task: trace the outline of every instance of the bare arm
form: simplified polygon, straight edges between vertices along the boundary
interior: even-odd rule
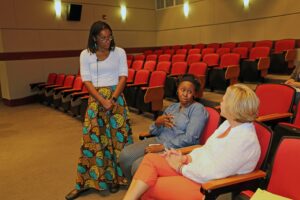
[[[126,85],[127,77],[125,76],[120,76],[119,78],[119,82],[116,89],[113,94],[112,97],[116,98],[120,97],[119,96],[123,91]]]

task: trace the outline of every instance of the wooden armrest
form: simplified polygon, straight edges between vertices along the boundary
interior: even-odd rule
[[[256,121],[257,121],[261,122],[274,120],[279,119],[290,117],[294,116],[293,115],[292,113],[276,113],[272,114],[261,116],[257,118],[256,117]]]
[[[238,77],[240,73],[240,69],[239,65],[234,65],[226,67],[225,78],[225,79],[229,79],[236,78]]]
[[[127,84],[126,87],[130,87],[139,86],[146,86],[149,84],[145,83],[141,83],[137,84]]]
[[[266,177],[266,173],[265,172],[260,170],[256,170],[256,171],[247,174],[237,175],[233,176],[222,179],[220,179],[209,181],[205,183],[201,184],[201,189],[206,191],[220,188],[228,186],[235,184],[241,183],[252,180],[264,178]]]
[[[89,96],[87,95],[82,97],[81,96],[81,100],[84,100],[89,98]]]
[[[158,111],[162,110],[163,106],[164,90],[164,86],[156,86],[154,87],[148,87],[145,93],[144,98],[144,102],[146,103],[150,103],[151,101],[151,107],[152,111]]]
[[[202,146],[203,145],[192,145],[194,146],[183,147],[176,150],[182,151],[180,152],[183,154],[188,154],[189,153],[196,148],[198,148]]]
[[[268,57],[262,57],[261,59],[260,57],[258,62],[257,69],[259,70],[265,70],[269,69],[270,65],[270,58]]]
[[[154,137],[154,135],[152,135],[148,132],[143,132],[139,134],[139,139],[142,140],[146,138]]]
[[[213,107],[217,110],[220,111],[221,108],[219,104],[218,106]]]

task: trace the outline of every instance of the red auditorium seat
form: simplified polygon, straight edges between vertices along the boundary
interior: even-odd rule
[[[149,60],[153,61],[157,61],[158,56],[155,54],[149,54],[148,56],[147,54],[146,61],[151,61]]]
[[[224,43],[220,46],[223,48],[229,48],[231,50],[236,47],[236,43],[234,42],[227,42],[225,43]]]
[[[196,98],[198,98],[198,99],[202,97],[206,82],[207,68],[207,64],[203,62],[194,62],[196,63],[192,63],[189,67],[188,74],[192,74],[199,80],[201,87],[200,86],[200,90],[197,95],[196,93]]]
[[[264,81],[264,77],[267,75],[269,67],[270,67],[270,56],[269,58],[270,48],[268,47],[253,47],[250,52],[249,59],[243,60],[241,66],[240,79],[243,83],[243,81],[252,82]]]
[[[150,84],[146,87],[141,87],[138,91],[136,98],[136,106],[139,110],[141,112],[154,112],[154,118],[156,118],[159,111],[161,111],[163,107],[164,88],[166,77],[166,73],[162,71],[154,71],[151,75],[149,83]]]
[[[270,192],[270,193],[291,199],[295,200],[299,200],[300,198],[299,182],[300,176],[300,172],[298,168],[300,164],[300,159],[299,155],[300,151],[300,137],[284,137],[281,141],[271,164],[271,168],[268,172],[268,176],[264,175],[256,177],[250,177],[256,179],[259,181],[264,180],[262,179],[267,178],[267,186],[266,191]],[[250,190],[242,192],[238,198],[243,199],[249,199],[253,196],[254,192]]]
[[[163,62],[158,62],[156,69],[156,71],[163,71],[168,74],[170,73],[171,63],[170,61],[161,61]]]
[[[255,91],[260,101],[258,116],[257,121],[265,122],[269,121],[273,121],[277,122],[280,121],[289,120],[292,115],[293,115],[291,111],[292,109],[293,104],[295,95],[295,90],[293,87],[283,84],[267,83],[269,84],[260,84],[257,86]]]
[[[159,56],[158,61],[159,62],[166,61],[170,61],[171,59],[171,55],[169,54],[163,54]]]
[[[200,51],[206,47],[206,45],[201,43],[197,43],[199,44],[195,44],[194,47],[195,48],[201,49],[200,50]]]
[[[240,56],[239,54],[231,53],[227,53],[229,54],[224,54],[221,58],[220,65],[211,69],[209,73],[209,86],[211,90],[216,90],[214,89],[221,90],[226,90],[226,88],[230,85],[237,83],[238,78],[240,70],[239,64],[240,62]]]
[[[154,53],[153,52],[152,50],[145,50],[144,53],[145,56],[147,56]]]
[[[135,75],[135,73],[136,71],[132,69],[128,69],[128,75],[126,83],[129,84],[129,83],[133,83]]]
[[[179,49],[181,49],[181,45],[175,45],[173,46],[172,47],[172,48],[175,52]]]
[[[186,57],[186,55],[180,54],[176,54],[172,56],[172,64],[173,64],[177,62],[184,62]]]
[[[134,60],[136,61],[139,60],[144,61],[145,59],[145,55],[143,54],[138,54],[134,56]]]
[[[159,49],[158,49],[153,52],[153,53],[157,55],[158,57],[163,54],[163,50]]]
[[[206,54],[210,54],[215,53],[215,49],[213,48],[205,48],[203,49],[202,49],[201,53],[203,58]]]
[[[259,41],[255,42],[255,47],[269,47],[271,50],[273,47],[273,41],[269,40],[261,40],[263,41]]]
[[[49,73],[48,75],[47,82],[42,82],[30,83],[30,87],[32,91],[35,91],[39,89],[39,87],[42,87],[48,85],[55,84],[55,81],[57,77],[57,74],[55,73]]]
[[[188,55],[196,54],[200,54],[201,53],[201,49],[197,48],[192,48],[194,49],[190,49],[188,53]]]
[[[225,54],[230,53],[230,48],[220,47],[222,48],[218,48],[216,51],[216,53],[220,55],[220,57]]]
[[[149,70],[151,72],[155,71],[156,65],[156,61],[150,60],[148,61],[146,61],[144,65],[144,69],[147,70]]]
[[[248,52],[249,52],[247,47],[237,47],[233,49],[232,52],[232,53],[236,53],[239,54],[241,59],[245,59],[248,58]]]
[[[128,68],[131,68],[132,62],[132,60],[127,60],[127,64]]]
[[[133,61],[133,62],[131,66],[131,68],[137,71],[142,69],[143,67],[144,61],[142,60],[137,60]]]
[[[218,43],[210,43],[209,45],[208,43],[206,47],[209,48],[214,48],[215,52],[218,48],[220,48],[221,45]]]
[[[184,49],[185,49],[189,50],[193,48],[193,45],[191,44],[186,44],[181,47]]]
[[[174,49],[166,49],[165,51],[164,49],[164,54],[168,54],[172,55],[176,52],[175,51]]]
[[[201,58],[201,54],[189,54],[187,58],[187,63],[189,67],[192,63],[199,62],[200,62]]]
[[[176,54],[181,54],[186,55],[188,50],[186,49],[177,49],[176,52]]]
[[[133,60],[134,58],[134,56],[129,54],[125,55],[127,56],[127,60]]]
[[[203,57],[202,61],[206,63],[208,67],[214,67],[219,65],[219,58],[220,58],[219,54],[213,53],[210,54],[202,55]]]
[[[165,86],[165,97],[177,99],[177,94],[176,96],[178,80],[178,76],[184,75],[187,71],[187,63],[185,62],[176,62],[172,64],[171,72],[170,75],[167,76]]]
[[[64,74],[58,74],[57,76],[54,84],[43,84],[39,85],[38,90],[38,98],[40,102],[44,101],[45,99],[45,95],[46,87],[50,87],[51,86],[55,87],[62,86],[64,82],[66,75]]]
[[[244,47],[248,48],[249,51],[253,46],[254,44],[254,42],[246,41],[244,42],[240,42],[238,43],[238,47]]]
[[[76,92],[71,94],[70,111],[71,112],[73,116],[78,116],[80,113],[81,104],[86,103],[87,106],[87,97],[88,99],[89,95],[88,91],[85,85],[83,85],[82,90],[80,92]],[[63,103],[62,106],[65,112],[66,111],[69,109],[66,105],[65,108]],[[84,117],[84,115],[81,115],[82,120]],[[84,102],[85,100],[86,102]]]
[[[57,88],[55,89],[55,93],[53,95],[53,102],[54,108],[59,108],[57,107],[61,106],[62,100],[62,98],[67,96],[68,95],[70,100],[70,97],[71,93],[75,92],[79,92],[81,89],[83,84],[82,81],[81,77],[77,75],[74,80],[73,83],[72,88],[68,89],[67,87]]]
[[[296,47],[296,40],[292,39],[285,39],[283,40],[279,40],[275,42],[275,46],[274,53],[271,54],[271,61],[269,71],[271,73],[284,73],[288,72],[288,69],[290,69],[294,68],[294,62],[296,58],[297,54],[295,47]]]
[[[127,84],[125,89],[124,90],[124,95],[128,106],[133,107],[135,107],[136,103],[136,98],[137,92],[141,86],[147,86],[148,84],[150,73],[150,71],[146,70],[140,70],[136,72],[135,78],[133,84]]]

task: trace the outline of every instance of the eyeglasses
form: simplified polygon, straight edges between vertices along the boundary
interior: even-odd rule
[[[179,88],[179,91],[182,93],[188,93],[186,94],[191,95],[194,93],[192,92],[194,91],[183,88]]]
[[[113,36],[106,37],[102,37],[98,35],[97,38],[102,42],[108,41],[112,41],[113,40]]]

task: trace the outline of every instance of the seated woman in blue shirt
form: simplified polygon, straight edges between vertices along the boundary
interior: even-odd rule
[[[181,78],[177,91],[179,102],[171,105],[165,110],[162,116],[158,117],[154,123],[150,127],[150,134],[155,136],[139,142],[125,146],[120,155],[120,165],[126,178],[130,181],[142,160],[145,153],[154,153],[159,152],[167,148],[178,148],[198,144],[200,136],[205,127],[208,117],[208,113],[204,107],[204,106],[199,103],[194,101],[195,94],[200,90],[200,84],[196,78],[192,75],[186,75]]]

